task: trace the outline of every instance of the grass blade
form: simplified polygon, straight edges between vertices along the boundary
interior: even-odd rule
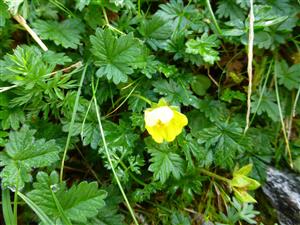
[[[9,189],[2,189],[2,210],[5,223],[5,224],[10,225],[17,225],[16,221],[15,221],[13,212],[11,206],[10,192]]]
[[[86,71],[88,64],[85,65],[81,78],[77,93],[73,110],[72,115],[71,121],[70,123],[69,130],[65,147],[61,164],[60,175],[60,182],[62,182],[63,178],[64,165],[66,156],[69,146],[72,133],[72,128],[74,124],[77,111],[79,102],[80,94],[81,94],[81,90],[83,83],[85,77]]]
[[[32,201],[26,196],[24,195],[20,192],[18,192],[19,197],[23,199],[23,200],[36,214],[44,224],[51,225],[55,225],[55,224],[45,213],[41,208]]]
[[[71,221],[69,219],[65,213],[64,210],[61,205],[54,193],[52,189],[51,190],[52,197],[55,203],[56,207],[59,212],[61,220],[62,220],[63,224],[68,225],[72,225]]]

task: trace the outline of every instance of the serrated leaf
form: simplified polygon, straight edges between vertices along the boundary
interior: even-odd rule
[[[194,96],[190,90],[177,82],[171,78],[168,83],[168,81],[164,79],[164,80],[153,81],[154,90],[154,92],[156,92],[164,96],[167,101],[171,104],[179,105],[180,103],[186,106],[191,105],[195,107],[196,108],[198,108],[198,100],[196,96]]]
[[[80,10],[81,11],[82,11],[84,7],[89,5],[90,4],[90,0],[76,0],[76,4],[75,8]]]
[[[237,153],[243,151],[248,145],[248,139],[243,137],[242,128],[237,125],[239,124],[233,123],[229,124],[225,123],[217,123],[214,127],[206,128],[201,131],[197,132],[198,143],[204,145],[206,149],[213,151],[214,155],[214,160],[217,166],[226,167],[232,168],[235,164],[233,160],[235,159]]]
[[[99,212],[97,216],[90,219],[87,223],[81,224],[79,225],[125,225],[124,218],[124,216],[118,212],[119,210],[119,205],[122,201],[123,200],[121,196],[120,195],[119,190],[114,186],[110,186],[104,189],[107,191],[108,195],[105,200],[106,204]]]
[[[33,23],[33,26],[42,39],[51,40],[57,45],[61,45],[65,48],[71,48],[76,49],[80,43],[81,37],[80,33],[81,34],[84,30],[84,26],[79,19],[67,19],[62,22],[52,21],[48,21],[38,20]]]
[[[180,29],[185,28],[192,25],[192,21],[195,16],[199,13],[195,6],[191,4],[189,4],[185,6],[183,1],[181,0],[172,0],[168,3],[159,5],[159,9],[156,14],[168,21],[172,20],[173,28],[175,29],[179,28]]]
[[[229,112],[225,104],[219,101],[210,99],[208,98],[203,99],[199,100],[199,110],[204,113],[206,117],[210,119],[211,122],[220,121],[224,121],[229,116]]]
[[[256,112],[259,116],[260,115],[265,112],[273,121],[279,121],[279,115],[277,103],[276,102],[275,104],[276,100],[274,93],[270,92],[265,92],[261,98],[261,101],[259,101],[260,97],[256,95],[254,95],[251,97],[252,101],[252,105],[251,110],[252,113]]]
[[[246,13],[246,11],[237,5],[236,0],[220,0],[222,1],[218,1],[218,7],[216,13],[219,17],[220,18],[226,18],[230,17],[230,20],[238,19],[240,20],[244,20]]]
[[[43,172],[39,172],[37,176],[37,182],[33,183],[34,189],[26,194],[30,199],[40,206],[41,209],[46,212],[49,217],[57,221],[61,221],[60,213],[56,206],[55,200],[52,195],[54,193],[55,196],[65,214],[69,220],[76,222],[83,223],[87,222],[88,218],[91,218],[97,215],[99,211],[105,204],[104,199],[106,196],[106,192],[98,189],[98,186],[96,182],[89,183],[84,181],[77,185],[73,185],[68,191],[66,188],[65,183],[59,183],[59,179],[57,173],[53,171],[49,176]]]
[[[15,130],[19,129],[21,124],[25,122],[25,116],[23,111],[19,108],[15,108],[13,109],[6,109],[0,112],[1,125],[4,130],[11,128]]]
[[[142,50],[138,40],[134,38],[132,33],[122,36],[118,38],[113,35],[112,31],[105,29],[97,29],[95,35],[90,37],[92,45],[92,53],[96,58],[95,65],[100,67],[95,74],[99,77],[105,77],[109,80],[111,80],[116,84],[121,82],[125,82],[128,80],[128,76],[134,72],[134,64],[140,63],[140,57],[142,54]]]
[[[172,225],[189,225],[191,224],[190,221],[189,217],[186,216],[179,212],[173,212],[171,218]]]
[[[20,131],[10,132],[9,139],[8,143],[5,146],[5,150],[2,152],[0,152],[0,165],[5,166],[0,175],[2,179],[2,185],[5,187],[12,187],[12,188],[17,186],[21,189],[24,185],[24,183],[30,181],[30,173],[31,169],[43,167],[48,166],[55,162],[59,160],[60,147],[56,145],[54,140],[47,141],[47,142],[43,139],[35,140],[34,135],[36,131],[34,130],[30,130],[28,126],[23,126]]]
[[[295,64],[290,67],[288,65],[286,61],[282,60],[283,61],[276,61],[275,64],[275,69],[276,75],[278,78],[278,83],[284,85],[288,90],[297,89],[299,88],[300,80],[300,64]]]
[[[146,42],[150,45],[152,49],[156,50],[159,48],[163,48],[166,43],[165,41],[171,36],[172,32],[172,27],[170,23],[158,15],[154,15],[150,20],[143,20],[138,30],[141,35],[145,38]]]
[[[170,148],[169,150],[166,144],[164,144],[164,149],[160,149],[157,145],[148,146],[148,150],[151,155],[151,160],[150,158],[151,165],[149,166],[149,170],[154,173],[154,179],[156,180],[160,180],[161,183],[165,183],[168,178],[170,178],[171,173],[174,178],[178,179],[183,175],[184,161],[178,154],[173,152],[172,152]]]
[[[216,35],[212,35],[208,36],[208,35],[209,34],[205,33],[199,38],[193,39],[189,39],[186,44],[187,49],[186,50],[187,53],[198,55],[201,55],[204,61],[210,64],[214,64],[214,62],[220,60],[219,53],[214,49],[219,47],[220,43]]]
[[[54,65],[64,65],[69,62],[72,62],[72,59],[63,53],[57,53],[50,50],[48,50],[43,56],[43,60],[48,63]]]

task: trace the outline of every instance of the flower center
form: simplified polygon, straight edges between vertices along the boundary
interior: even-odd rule
[[[152,111],[146,111],[145,114],[145,121],[147,126],[154,126],[160,123],[165,124],[169,122],[173,117],[174,114],[172,110],[167,106],[164,106],[153,109]]]

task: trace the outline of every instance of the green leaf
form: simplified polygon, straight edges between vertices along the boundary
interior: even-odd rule
[[[221,0],[217,2],[218,6],[216,13],[220,18],[226,18],[230,17],[230,20],[236,20],[234,19],[244,20],[246,13],[246,11],[239,6],[236,2],[236,0]]]
[[[286,87],[288,90],[297,89],[299,88],[300,78],[300,64],[295,64],[290,67],[288,65],[286,61],[284,60],[280,61],[276,61],[275,64],[276,75],[278,78],[278,82]]]
[[[13,188],[18,187],[19,189],[23,188],[25,182],[29,182],[31,178],[30,172],[32,168],[38,168],[42,167],[49,166],[53,163],[59,160],[59,153],[62,149],[55,143],[54,139],[46,142],[44,139],[35,140],[34,135],[36,131],[34,130],[30,130],[28,126],[23,126],[20,131],[10,132],[9,138],[9,142],[5,146],[5,150],[0,153],[0,165],[4,167],[0,175],[2,179],[2,187],[9,187]]]
[[[222,167],[227,167],[232,168],[235,164],[234,160],[237,156],[238,152],[242,152],[248,146],[247,143],[248,139],[243,137],[243,129],[235,123],[229,123],[231,124],[223,123],[217,123],[212,127],[203,129],[203,130],[198,132],[197,136],[199,144],[203,144],[207,150],[213,151],[215,164]]]
[[[226,88],[222,94],[221,98],[223,101],[231,103],[234,99],[240,100],[241,102],[245,102],[246,100],[246,95],[243,93],[239,91],[235,91],[228,88]]]
[[[187,50],[186,48],[186,52],[191,54],[200,55],[202,56],[204,61],[210,64],[215,64],[213,63],[219,60],[220,60],[219,53],[218,51],[213,48],[219,48],[220,42],[215,34],[209,36],[207,35],[209,34],[205,33],[199,38],[193,39],[189,39],[186,44]]]
[[[55,223],[49,219],[49,218],[41,208],[36,204],[20,192],[18,192],[18,196],[32,209],[43,223],[49,225],[55,225]]]
[[[204,98],[206,99],[201,99],[199,102],[199,110],[204,113],[207,118],[212,122],[219,121],[225,121],[229,115],[229,112],[225,104],[219,101],[210,99],[208,98]]]
[[[138,30],[141,35],[145,38],[146,42],[150,45],[152,49],[156,50],[159,48],[163,48],[166,43],[166,41],[171,35],[173,30],[171,24],[158,15],[154,15],[150,20],[143,20]]]
[[[173,212],[171,218],[172,225],[189,225],[191,224],[190,221],[189,217],[186,216],[179,212]]]
[[[205,94],[207,90],[211,85],[211,81],[210,80],[207,76],[201,75],[197,75],[192,78],[194,78],[191,84],[191,87],[194,92],[198,95],[201,96],[205,95]]]
[[[80,44],[81,36],[80,34],[84,31],[84,26],[79,19],[67,19],[62,22],[38,20],[33,23],[33,26],[42,39],[51,40],[57,45],[61,45],[65,48],[70,48],[77,49],[79,44]]]
[[[72,62],[72,59],[69,57],[64,54],[66,53],[57,53],[53,51],[49,50],[48,51],[44,53],[43,58],[44,61],[52,65],[64,65],[69,62]]]
[[[159,147],[156,145],[148,146],[148,150],[151,155],[151,159],[150,160],[151,164],[149,168],[150,171],[154,173],[154,179],[156,180],[160,180],[161,183],[165,183],[166,181],[170,176],[171,175],[177,179],[179,179],[183,174],[184,165],[184,161],[177,153],[173,153],[170,149],[169,150],[167,144],[164,144],[164,147]]]
[[[27,195],[30,199],[38,205],[51,218],[55,220],[61,220],[60,216],[61,214],[60,210],[63,210],[67,218],[72,221],[84,223],[87,222],[88,218],[91,218],[97,215],[99,211],[105,204],[104,199],[106,196],[106,192],[98,189],[98,186],[96,182],[89,183],[84,181],[77,185],[73,185],[68,191],[66,188],[65,183],[59,183],[58,174],[53,171],[49,176],[43,172],[39,172],[37,175],[37,181],[33,185],[34,189],[30,191]],[[61,209],[59,210],[55,201],[53,194],[60,205]]]
[[[186,6],[184,6],[184,2],[181,0],[172,0],[168,3],[159,5],[159,9],[156,14],[168,21],[170,21],[171,20],[173,25],[173,29],[182,29],[192,25],[192,20],[196,17],[194,16],[200,13],[198,11],[193,4],[189,4]]]
[[[10,121],[13,128],[17,127],[18,121],[22,122],[23,110],[29,109],[32,117],[35,113],[36,118],[42,110],[44,112],[43,116],[46,118],[50,110],[53,116],[59,114],[59,108],[62,104],[62,100],[65,98],[63,90],[75,87],[75,80],[71,80],[72,73],[53,72],[57,65],[63,64],[70,59],[63,54],[51,52],[44,53],[38,48],[34,46],[23,46],[15,48],[13,54],[6,54],[3,60],[0,61],[0,80],[11,83],[14,88],[8,91],[10,98],[9,104],[4,111],[6,115],[0,115],[5,121],[5,127],[8,127]],[[56,59],[49,59],[49,57],[56,57]],[[17,119],[13,123],[12,119]]]
[[[75,8],[80,10],[81,11],[82,11],[84,7],[89,5],[90,4],[90,0],[76,0],[76,4]]]
[[[122,36],[118,38],[114,36],[112,32],[108,29],[103,30],[101,29],[97,29],[95,35],[90,37],[92,45],[92,53],[96,58],[95,65],[100,67],[96,73],[98,77],[105,77],[109,80],[111,80],[116,84],[121,82],[125,82],[128,80],[128,76],[134,72],[135,64],[140,63],[140,57],[142,54],[142,50],[140,44],[138,40],[134,38],[132,33]]]
[[[15,130],[19,129],[21,124],[25,122],[25,118],[24,111],[19,108],[15,107],[14,109],[8,109],[1,111],[0,112],[1,125],[4,130],[11,128]]]
[[[171,104],[179,105],[181,103],[186,106],[190,105],[196,107],[194,108],[198,108],[198,101],[197,97],[193,95],[191,91],[186,87],[179,81],[177,82],[171,78],[168,83],[168,81],[164,79],[161,79],[157,81],[153,81],[154,91],[164,96],[167,101]]]
[[[265,112],[266,112],[269,117],[270,118],[274,121],[279,121],[279,115],[277,103],[274,102],[276,102],[276,98],[273,92],[267,91],[269,92],[264,92],[262,97],[261,100],[262,101],[259,101],[260,97],[256,95],[254,95],[251,97],[252,101],[252,105],[251,110],[252,113],[256,112],[259,116],[260,115]]]
[[[239,169],[234,171],[233,175],[235,176],[236,175],[245,175],[245,176],[249,174],[252,170],[253,166],[253,164],[248,164]]]
[[[97,216],[92,218],[87,222],[89,223],[81,224],[79,225],[96,225],[94,224],[101,225],[125,225],[124,221],[124,217],[122,214],[118,213],[119,208],[119,204],[123,201],[122,197],[118,194],[120,194],[118,189],[114,186],[109,186],[109,187],[105,189],[107,191],[108,195],[106,199],[105,198],[106,203],[105,207],[102,208],[99,212]]]
[[[10,18],[10,15],[6,4],[3,4],[5,3],[1,0],[0,1],[0,28],[5,26],[6,20],[6,19]]]

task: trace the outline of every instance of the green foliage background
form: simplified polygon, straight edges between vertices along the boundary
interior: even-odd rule
[[[280,169],[290,168],[296,172],[300,171],[299,107],[298,100],[300,92],[300,39],[299,0],[255,0],[253,83],[251,102],[251,127],[244,133],[247,105],[246,101],[248,84],[247,63],[250,1],[242,0],[169,0],[49,0],[0,0],[0,157],[3,218],[6,224],[45,224],[49,221],[54,224],[95,225],[133,224],[129,208],[119,190],[118,181],[122,186],[139,224],[275,224],[276,216],[270,206],[262,210],[268,203],[259,190],[249,193],[257,200],[257,204],[243,203],[235,198],[227,181],[233,178],[233,169],[253,164],[251,176],[263,185],[267,166],[274,166]],[[156,144],[144,129],[143,111],[150,106],[148,102],[157,102],[163,96],[170,105],[179,106],[190,122],[173,143]],[[12,18],[17,15],[23,16],[29,25],[50,50],[44,52],[23,27]],[[10,206],[10,198],[14,204],[13,211]]]

